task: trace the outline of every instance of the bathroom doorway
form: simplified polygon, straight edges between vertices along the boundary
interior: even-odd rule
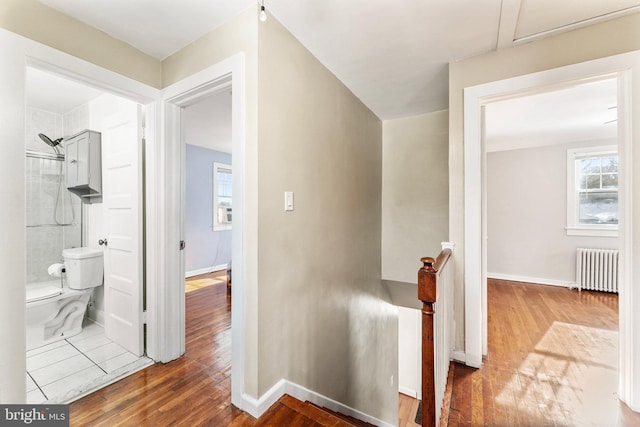
[[[135,319],[143,317],[143,271],[142,212],[129,209],[131,204],[142,205],[142,156],[122,162],[125,157],[123,150],[112,153],[128,124],[137,123],[141,106],[129,100],[34,67],[27,67],[25,144],[26,166],[26,273],[27,311],[27,402],[32,403],[66,403],[152,363],[144,354],[142,325],[124,332],[111,319]],[[63,251],[72,248],[86,248],[82,251],[104,257],[106,284],[80,291],[69,286]],[[69,191],[69,164],[89,166],[89,175],[99,179],[102,188],[93,188],[94,182],[87,184],[87,190]],[[72,150],[72,136],[83,134],[87,129],[102,137],[102,146],[88,152],[85,159]],[[139,178],[126,181],[127,189],[134,187],[140,190],[140,203],[134,203],[123,197],[123,177],[114,180],[112,170],[122,171],[127,163],[133,164]],[[121,304],[133,301],[123,293],[117,281],[136,283],[140,288],[134,304]],[[140,237],[128,246],[136,245],[135,251],[122,251],[123,241],[138,233]],[[97,152],[102,158],[96,169],[87,165],[96,162]],[[134,252],[141,258],[139,263],[128,254]],[[105,245],[114,253],[103,255]],[[137,152],[142,153],[142,141]],[[120,163],[113,163],[118,156]]]

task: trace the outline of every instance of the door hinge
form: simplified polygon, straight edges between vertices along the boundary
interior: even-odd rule
[[[148,320],[147,312],[145,309],[142,313],[142,322],[143,324],[147,324],[148,323],[147,319]]]
[[[181,240],[180,243],[180,250],[184,250],[186,246],[186,242],[183,240]]]

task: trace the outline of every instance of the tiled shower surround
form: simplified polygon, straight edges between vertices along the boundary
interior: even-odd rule
[[[82,223],[80,199],[66,190],[64,176],[64,161],[60,159],[44,159],[26,156],[26,200],[27,246],[27,283],[34,283],[51,280],[47,272],[48,265],[62,261],[62,249],[81,246],[81,233]],[[37,133],[43,133],[53,140],[65,136],[63,123],[65,118],[61,115],[29,107],[27,112],[26,139],[26,150],[47,154],[54,154],[53,149],[40,140]]]

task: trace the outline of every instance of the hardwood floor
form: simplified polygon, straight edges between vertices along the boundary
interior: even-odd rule
[[[419,427],[420,425],[415,423],[415,419],[419,405],[419,401],[401,393],[399,395],[399,427]]]
[[[187,293],[205,287],[214,285],[220,283],[226,283],[226,270],[217,271],[191,277],[189,277],[185,282],[185,290]]]
[[[155,427],[174,426],[280,426],[302,427],[327,426],[338,427],[352,425],[311,405],[296,400],[289,396],[284,396],[258,420],[232,406],[230,393],[231,355],[231,330],[230,326],[231,300],[226,287],[226,280],[186,293],[186,354],[181,358],[166,364],[157,364],[129,376],[70,405],[70,426],[151,426]]]
[[[453,387],[448,425],[529,426],[547,425],[570,426],[640,426],[640,415],[631,411],[617,399],[618,366],[618,312],[617,295],[596,292],[569,290],[565,288],[492,280],[488,282],[489,351],[481,369],[474,369],[455,363]]]
[[[627,426],[640,425],[640,416],[619,403],[614,395],[617,382],[617,297],[609,294],[571,291],[562,288],[514,283],[489,281],[489,354],[482,369],[477,370],[456,364],[453,370],[453,390],[450,404],[449,425],[533,426],[542,425],[586,425]],[[186,355],[176,361],[152,366],[71,404],[71,426],[301,426],[344,425],[334,419],[318,413],[286,395],[258,420],[230,405],[230,300],[225,283],[221,282],[187,293],[187,320]],[[399,425],[414,427],[417,400],[400,395]]]
[[[230,402],[231,344],[230,324],[231,300],[227,293],[225,283],[218,283],[186,294],[186,354],[179,359],[166,364],[156,364],[92,394],[70,405],[71,426],[149,426],[160,427],[172,425],[199,426],[251,425],[255,420],[247,414],[234,408]]]

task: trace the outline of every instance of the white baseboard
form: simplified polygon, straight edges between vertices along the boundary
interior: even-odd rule
[[[464,363],[465,363],[466,359],[466,355],[464,351],[452,351],[451,356],[452,360],[457,362]]]
[[[505,274],[497,273],[487,273],[487,277],[495,279],[513,281],[529,283],[556,286],[572,288],[577,286],[575,282],[552,279],[541,278],[522,276]]]
[[[104,327],[105,321],[105,315],[103,310],[96,309],[95,306],[88,306],[87,311],[87,317],[95,323],[99,324],[100,326]]]
[[[246,394],[242,395],[244,407],[242,409],[257,419],[264,413],[286,393],[286,386],[287,380],[281,379],[264,394],[258,399],[256,399]]]
[[[417,391],[407,387],[401,386],[399,386],[399,393],[405,394],[406,395],[412,398],[420,400],[418,398],[418,393]]]
[[[209,273],[217,271],[225,270],[227,268],[227,264],[221,264],[223,265],[218,265],[204,268],[196,270],[185,272],[185,278],[187,278],[195,276]]]
[[[307,389],[304,387],[286,380],[281,379],[259,399],[254,398],[245,394],[243,396],[244,410],[257,419],[264,413],[286,393],[302,402],[309,401],[319,406],[328,408],[333,411],[341,413],[381,427],[392,427],[395,425],[383,421],[315,392]]]

